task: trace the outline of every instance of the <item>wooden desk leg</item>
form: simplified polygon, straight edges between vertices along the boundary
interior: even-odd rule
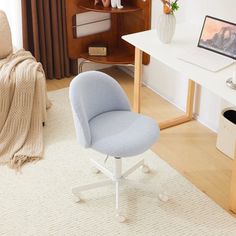
[[[136,112],[140,113],[140,95],[141,89],[142,73],[142,53],[143,53],[140,49],[136,48],[135,49],[135,64],[134,81],[134,96],[133,107],[133,111]]]
[[[236,214],[236,141],[235,144],[234,159],[232,164],[233,165],[232,168],[231,185],[230,188],[230,196],[229,207],[232,212]]]
[[[186,115],[191,121],[193,117],[193,108],[194,102],[195,86],[195,82],[191,80],[189,80],[188,83],[188,93],[187,98],[186,111]]]
[[[186,107],[186,111],[185,115],[164,121],[159,123],[159,126],[161,130],[164,129],[178,125],[179,125],[192,120],[193,116],[193,106],[194,102],[195,86],[195,82],[191,80],[189,80],[188,85],[188,90]]]

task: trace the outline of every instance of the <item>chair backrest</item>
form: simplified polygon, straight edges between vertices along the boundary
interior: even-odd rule
[[[12,39],[11,32],[7,17],[5,13],[1,9],[0,11],[0,59],[6,58],[9,55],[13,52]]]
[[[122,110],[131,110],[128,99],[121,87],[113,78],[106,74],[101,72],[95,71],[90,71],[79,74],[76,78],[74,78],[70,85],[70,99],[72,107],[74,120],[76,129],[77,137],[81,145],[88,148],[91,144],[91,137],[90,132],[89,121],[96,116],[103,113],[111,111]]]

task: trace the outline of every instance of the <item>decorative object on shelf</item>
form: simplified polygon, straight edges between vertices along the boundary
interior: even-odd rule
[[[108,51],[107,48],[107,44],[105,43],[92,43],[88,46],[88,50],[89,56],[107,56]]]
[[[100,1],[101,1],[104,7],[109,7],[111,2],[109,1],[111,0],[95,0],[94,5],[98,5]]]
[[[111,4],[112,8],[116,8],[121,9],[124,7],[121,5],[121,0],[111,0]]]
[[[171,42],[175,32],[176,22],[175,16],[174,13],[176,11],[179,9],[178,0],[176,0],[172,2],[169,0],[161,0],[163,4],[163,14],[158,18],[157,27],[157,33],[159,38],[161,42],[165,43],[169,43]]]
[[[111,15],[110,13],[98,12],[87,11],[76,15],[74,22],[73,33],[74,38],[78,38],[85,37],[87,36],[105,32],[110,30],[111,28]]]

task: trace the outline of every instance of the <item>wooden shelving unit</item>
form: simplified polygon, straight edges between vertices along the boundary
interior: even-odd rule
[[[151,5],[151,0],[128,0],[121,2],[125,8],[119,9],[108,7],[106,8],[101,5],[94,6],[94,0],[66,0],[67,41],[69,56],[72,59],[83,58],[90,61],[106,64],[134,64],[134,47],[121,39],[122,35],[138,32],[150,29]],[[76,26],[76,21],[75,19],[76,15],[88,11],[110,13],[111,15],[111,27],[109,31],[86,36],[79,38],[75,37],[74,30]],[[95,42],[105,42],[108,46],[108,54],[106,57],[94,56],[88,56],[88,45]],[[143,64],[148,64],[150,59],[148,55],[144,54],[143,59]]]

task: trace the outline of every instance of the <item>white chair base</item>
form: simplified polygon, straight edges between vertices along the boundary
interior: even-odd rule
[[[114,172],[115,173],[113,173],[102,165],[101,165],[94,160],[92,158],[91,161],[95,168],[92,172],[97,173],[101,172],[109,178],[111,180],[103,181],[99,182],[82,186],[76,187],[72,189],[72,193],[73,193],[75,198],[75,202],[80,202],[80,195],[79,195],[81,192],[110,185],[114,184],[115,185],[116,193],[116,216],[118,221],[122,223],[126,220],[125,216],[122,215],[120,211],[119,202],[119,198],[120,186],[121,182],[126,182],[125,178],[127,177],[139,168],[142,167],[142,172],[146,173],[150,172],[149,167],[144,164],[144,160],[139,161],[138,163],[122,174],[122,159],[120,158],[113,158],[115,159]],[[168,201],[168,196],[164,193],[160,194],[159,195],[159,199],[164,202]]]

